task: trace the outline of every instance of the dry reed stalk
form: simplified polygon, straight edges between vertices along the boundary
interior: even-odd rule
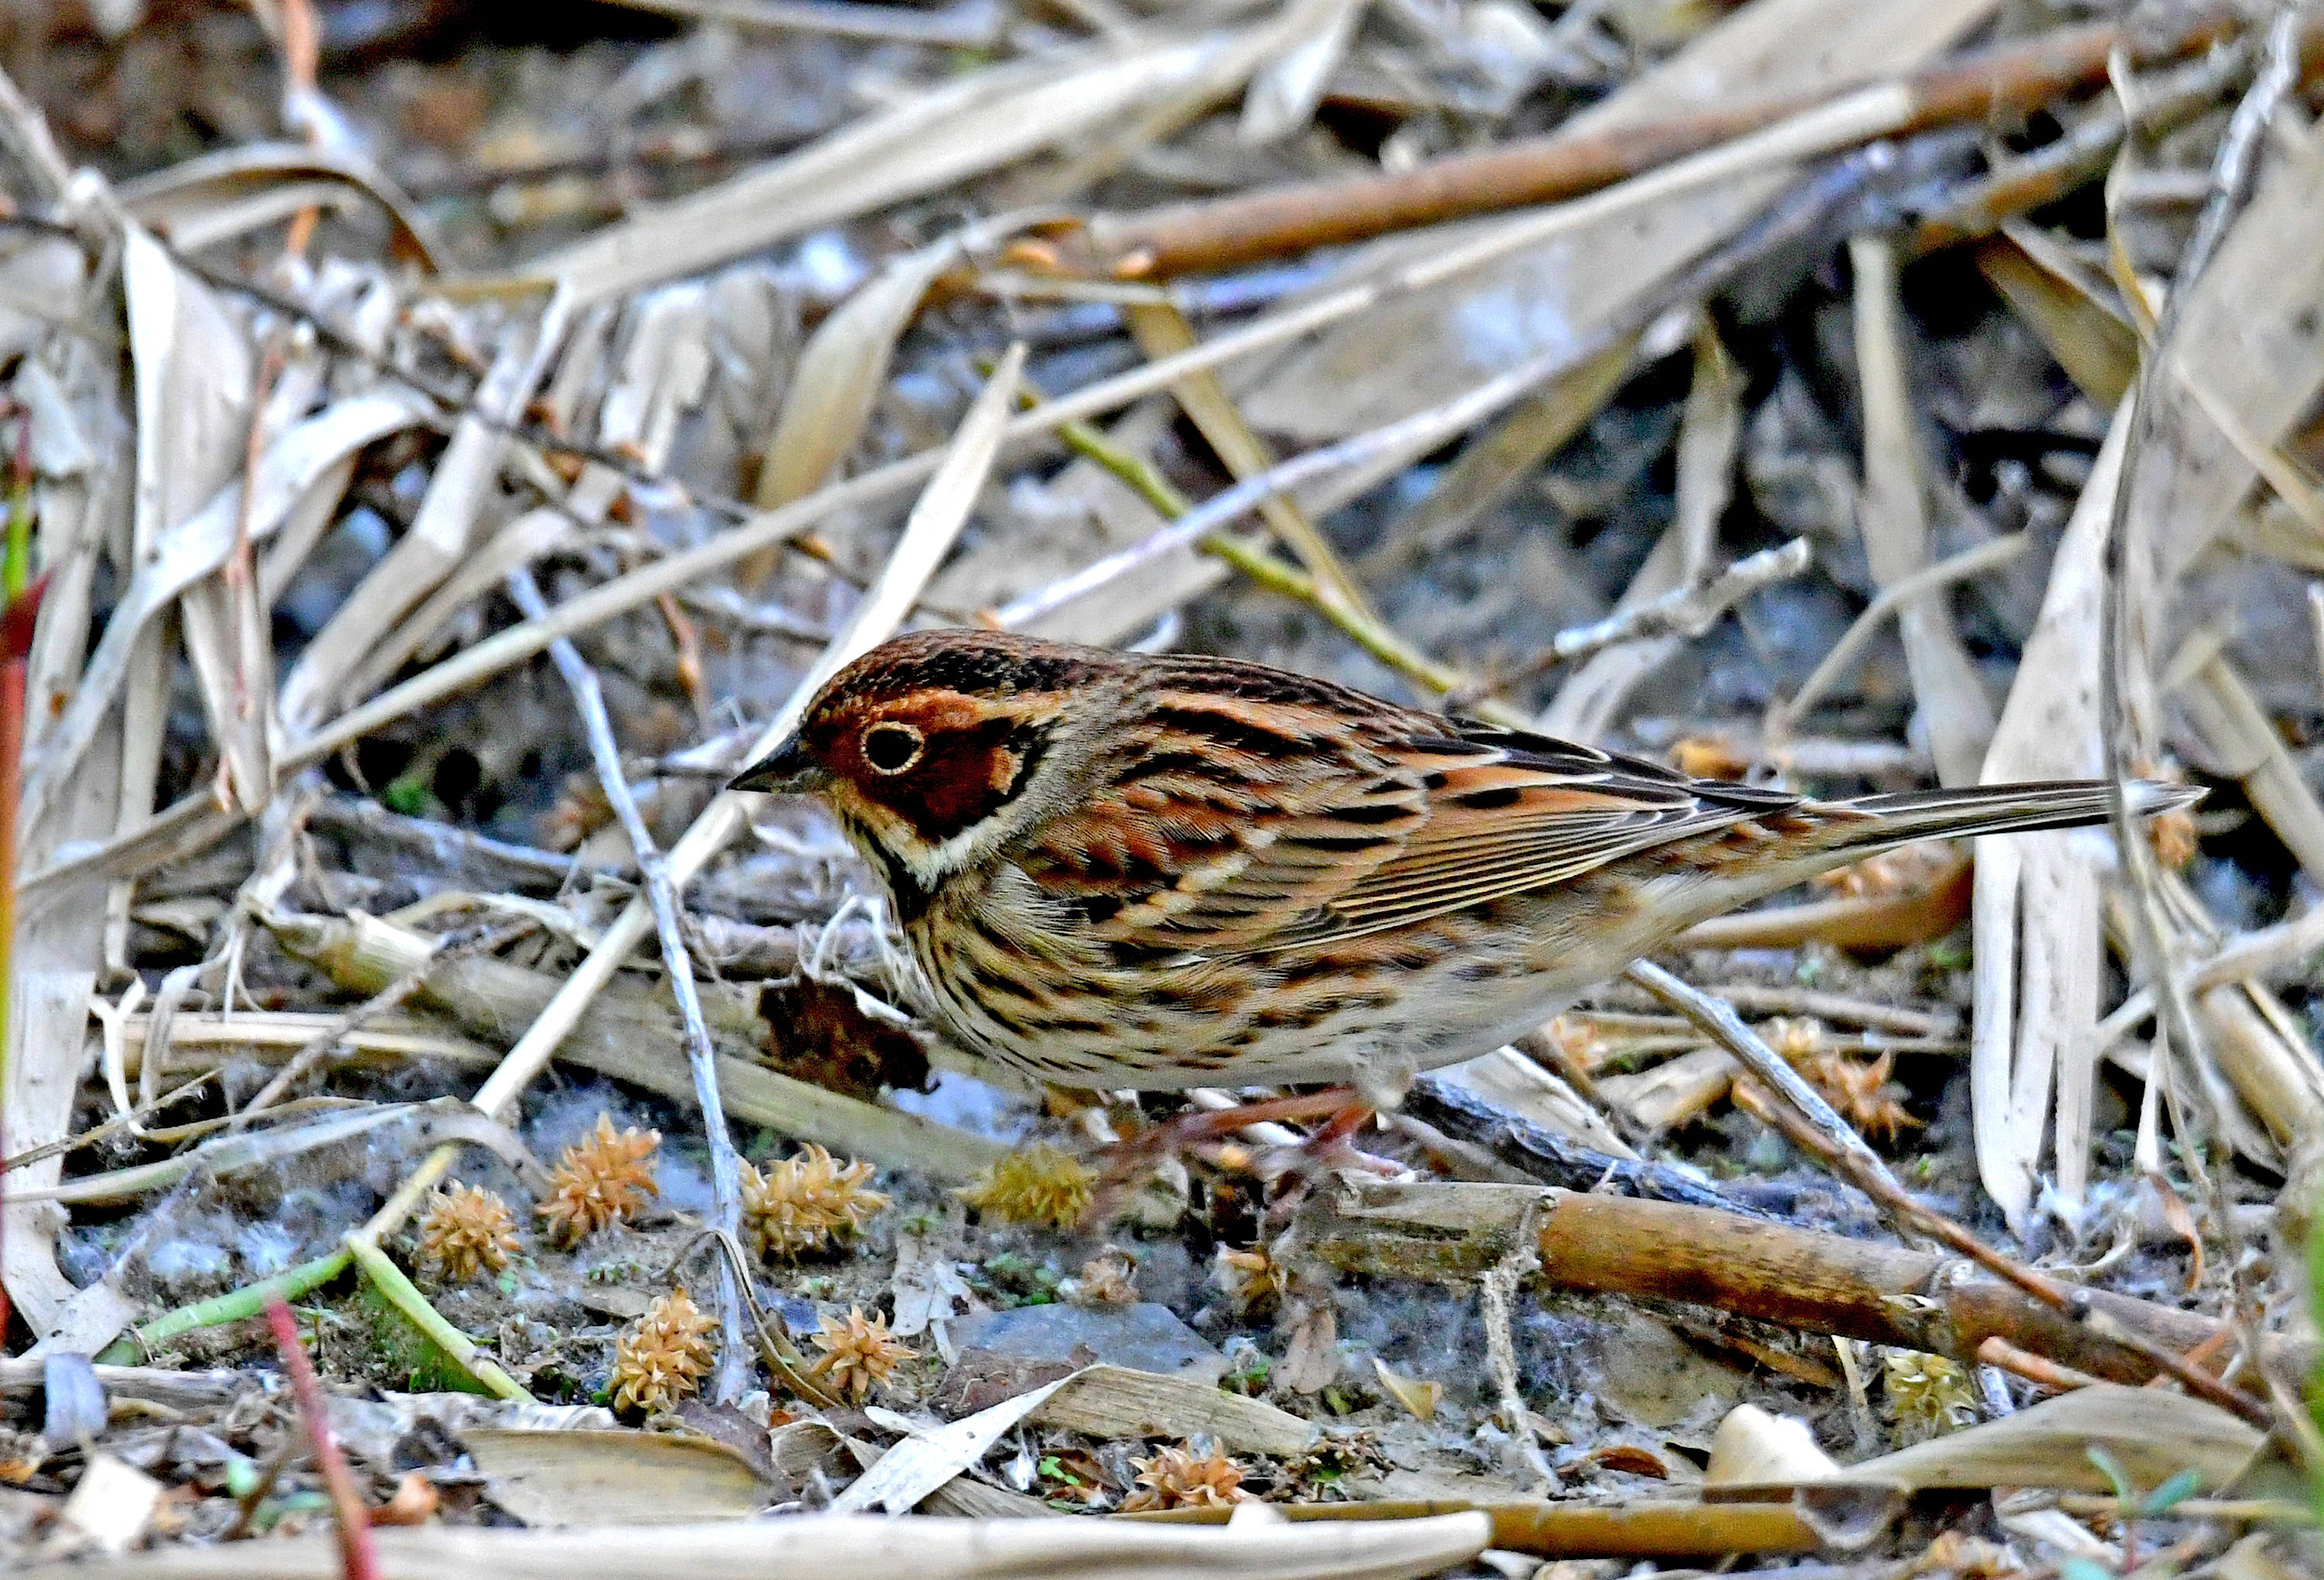
[[[1604,131],[1555,133],[1433,160],[1406,171],[1332,180],[1134,213],[1092,216],[1069,237],[1075,259],[1093,272],[1120,278],[1154,279],[1211,272],[1485,213],[1567,199],[1626,180],[1812,109],[1835,95],[1793,93],[1729,104]],[[1887,134],[1897,135],[1966,122],[2009,120],[2103,83],[2116,51],[2133,66],[2152,66],[2201,51],[2236,31],[2238,16],[2225,7],[2186,14],[2161,36],[2141,35],[2109,23],[2069,29],[1994,46],[1895,78],[1908,107]]]
[[[1528,1207],[1536,1207],[1543,1282],[1564,1289],[1674,1300],[1797,1328],[1941,1354],[1973,1365],[1978,1345],[1997,1334],[2024,1349],[2111,1380],[2139,1383],[2157,1374],[2154,1363],[2140,1347],[2106,1335],[1960,1257],[1854,1239],[1707,1207],[1525,1186],[1388,1183],[1346,1176],[1337,1193],[1320,1192],[1305,1211],[1314,1251],[1341,1271],[1462,1284],[1499,1261]],[[2088,1308],[2147,1344],[2182,1353],[2215,1336],[2220,1326],[2201,1315],[2101,1290],[2088,1290]],[[2306,1352],[2288,1345],[2284,1360],[2297,1365]]]

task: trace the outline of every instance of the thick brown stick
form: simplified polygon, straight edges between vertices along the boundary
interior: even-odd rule
[[[1462,1184],[1390,1184],[1350,1179],[1344,1191],[1318,1192],[1306,1221],[1311,1249],[1341,1271],[1464,1282],[1499,1262],[1532,1209],[1544,1287],[1684,1302],[1794,1327],[1947,1355],[1969,1364],[1989,1336],[2107,1380],[2141,1383],[2156,1373],[2153,1363],[1958,1257],[1849,1238],[1702,1207],[1526,1187]],[[2091,1306],[2150,1342],[2182,1353],[2211,1338],[2218,1326],[2206,1317],[2094,1289]]]
[[[1822,92],[1772,97],[1600,134],[1554,134],[1425,162],[1406,171],[1296,184],[1223,199],[1089,218],[1082,239],[1089,268],[1118,277],[1152,279],[1220,270],[1473,215],[1568,199],[1603,188],[1766,126],[1840,96]],[[2237,23],[2231,10],[2203,10],[2153,35],[2107,23],[2061,30],[1940,62],[1900,79],[1914,98],[1914,114],[1895,136],[1975,120],[2014,118],[2105,81],[2109,53],[2120,47],[2135,65],[2149,66],[2181,58],[2230,35]]]

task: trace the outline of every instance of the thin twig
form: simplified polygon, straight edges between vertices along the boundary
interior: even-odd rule
[[[1533,679],[1559,664],[1585,659],[1603,651],[1632,642],[1673,636],[1690,639],[1702,636],[1733,606],[1764,587],[1802,574],[1812,561],[1811,547],[1805,538],[1795,538],[1775,549],[1752,554],[1695,583],[1683,585],[1644,604],[1588,624],[1561,631],[1543,652],[1515,671],[1492,682],[1492,689],[1503,690]],[[1481,697],[1457,692],[1447,699],[1448,708],[1472,707]]]
[[[2126,1345],[2198,1395],[2264,1430],[2274,1423],[2267,1404],[2224,1384],[2164,1345],[2155,1344],[2099,1312],[2086,1289],[2067,1288],[1993,1249],[1958,1224],[1912,1198],[1878,1156],[1812,1087],[1728,1007],[1647,961],[1638,961],[1625,973],[1629,979],[1690,1021],[1782,1098],[1803,1123],[1784,1132],[1841,1178],[1860,1189],[1904,1227],[1938,1241],[2064,1315],[2076,1318],[2107,1339]]]
[[[648,829],[632,792],[595,672],[568,639],[559,638],[549,646],[552,659],[575,699],[586,734],[598,781],[633,848],[652,913],[668,978],[679,1012],[696,1092],[707,1141],[716,1226],[725,1234],[739,1234],[741,1221],[739,1160],[728,1127],[716,1070],[716,1054],[703,1011],[667,860]],[[715,1396],[723,1402],[742,1392],[748,1351],[739,1289],[732,1268],[721,1262],[719,1304],[724,1339]],[[511,570],[505,581],[512,598],[527,619],[546,621],[549,612],[529,567]]]
[[[2281,5],[2269,30],[2266,51],[2261,69],[2232,115],[2213,163],[2213,188],[2182,256],[2172,295],[2178,298],[2199,280],[2249,195],[2255,174],[2257,143],[2300,77],[2302,4]]]
[[[435,1309],[423,1294],[376,1243],[357,1231],[345,1236],[346,1250],[383,1298],[433,1344],[498,1398],[518,1403],[532,1403],[532,1396],[491,1356]]]
[[[457,930],[438,939],[427,966],[408,974],[315,1033],[243,1108],[231,1116],[228,1128],[237,1132],[274,1103],[352,1032],[405,1003],[424,985],[429,971],[444,958],[478,949],[493,952],[536,929],[540,924],[534,918],[525,918]],[[148,1039],[147,1056],[160,1056]]]
[[[2237,108],[2214,162],[2213,190],[2152,335],[2131,392],[2130,448],[2110,506],[2104,555],[2105,596],[2100,602],[2099,659],[2100,732],[2112,790],[2109,823],[2127,892],[2134,960],[2157,995],[2161,1012],[2157,1050],[2174,1049],[2191,1068],[2201,1068],[2209,1058],[2209,1040],[2181,976],[2181,939],[2164,911],[2158,860],[2132,809],[2129,786],[2147,770],[2145,732],[2133,720],[2125,690],[2133,652],[2126,635],[2136,619],[2159,613],[2128,606],[2138,590],[2167,598],[2171,588],[2147,587],[2131,568],[2151,562],[2152,544],[2132,541],[2132,510],[2140,445],[2155,422],[2161,383],[2169,374],[2177,330],[2204,273],[2250,190],[2250,149],[2281,102],[2284,88],[2269,85],[2284,73],[2287,54],[2295,78],[2299,63],[2298,5],[2284,5],[2271,30],[2268,58]],[[2223,1174],[2228,1164],[2222,1149],[2208,1148],[2181,1106],[2181,1089],[2159,1068],[2151,1075],[2162,1086],[2189,1163],[2189,1175],[2227,1253],[2221,1260],[2239,1288],[2227,1313],[2246,1362],[2257,1363],[2258,1345],[2239,1289],[2246,1261],[2237,1252],[2239,1234]],[[2209,1084],[2190,1082],[2208,1111],[2209,1135],[2220,1134],[2223,1118]],[[2234,1409],[2244,1415],[2250,1401],[2238,1392]],[[2144,292],[2135,292],[2135,309],[2145,303]]]
[[[2013,560],[2032,545],[2023,534],[1997,539],[1912,572],[1878,591],[1789,700],[1770,703],[1765,731],[1771,738],[1782,735],[1820,699],[1875,634],[1882,620],[1907,601],[1931,590],[1969,578]]]

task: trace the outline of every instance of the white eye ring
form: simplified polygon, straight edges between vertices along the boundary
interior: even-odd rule
[[[925,737],[918,727],[893,721],[882,721],[866,727],[861,739],[863,762],[875,772],[890,776],[907,772],[919,762],[925,748]],[[886,760],[900,748],[902,756]]]

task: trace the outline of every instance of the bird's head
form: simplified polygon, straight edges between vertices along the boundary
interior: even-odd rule
[[[1118,688],[1119,660],[1105,651],[983,631],[947,629],[894,638],[844,668],[813,700],[792,737],[733,779],[731,789],[813,795],[829,806],[857,848],[884,869],[902,901],[907,883],[924,893],[979,862],[1059,799],[1092,719],[1102,716]]]

